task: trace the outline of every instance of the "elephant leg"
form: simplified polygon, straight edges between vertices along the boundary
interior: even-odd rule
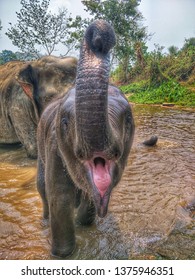
[[[87,194],[82,194],[81,202],[79,207],[78,210],[76,222],[79,224],[84,225],[88,225],[92,224],[95,219],[96,211],[94,203],[92,200],[90,200]]]
[[[45,170],[44,165],[40,158],[38,158],[38,162],[37,177],[37,189],[41,197],[43,205],[43,217],[45,220],[49,218],[49,209],[48,202],[46,197],[45,184]]]
[[[63,165],[61,159],[57,154],[52,152],[52,149],[49,149],[46,165],[46,189],[49,206],[50,221],[51,233],[52,244],[52,248],[51,252],[53,256],[61,257],[65,257],[69,255],[74,251],[75,247],[75,239],[74,216],[75,192],[75,187],[66,169]]]
[[[68,194],[64,192],[57,192],[55,196],[50,199],[50,221],[52,241],[52,255],[60,257],[65,257],[69,255],[74,251],[75,247],[75,241],[74,218],[74,203],[71,203],[73,195],[74,194],[68,193]]]

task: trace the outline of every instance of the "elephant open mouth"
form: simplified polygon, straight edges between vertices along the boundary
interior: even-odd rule
[[[92,186],[94,190],[94,199],[98,214],[100,217],[104,217],[106,215],[108,206],[112,183],[112,163],[111,161],[106,159],[105,157],[97,155],[98,156],[94,156],[91,160],[86,161],[85,165],[87,169]]]
[[[95,157],[92,164],[92,171],[93,179],[94,183],[98,190],[102,198],[109,187],[111,183],[111,179],[109,162],[103,158],[101,157]]]

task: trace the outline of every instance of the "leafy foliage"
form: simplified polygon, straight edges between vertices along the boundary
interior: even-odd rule
[[[143,17],[141,13],[137,9],[140,3],[140,0],[122,0],[124,1],[112,0],[101,1],[93,0],[90,0],[81,2],[86,6],[86,11],[90,13],[95,19],[104,19],[111,23],[114,28],[116,35],[117,39],[117,43],[114,49],[113,57],[119,61],[120,66],[124,70],[120,73],[123,73],[123,81],[127,81],[127,74],[130,68],[131,64],[135,63],[138,59],[136,46],[138,42],[144,41],[148,36],[146,31],[146,27],[143,27],[142,24]]]
[[[68,15],[68,11],[64,8],[59,10],[58,14],[51,14],[50,10],[48,12],[50,0],[21,0],[22,7],[20,12],[16,12],[18,20],[16,25],[12,25],[10,22],[10,27],[6,33],[6,34],[12,41],[13,45],[17,46],[22,52],[30,53],[35,57],[39,57],[40,52],[43,48],[49,56],[55,50],[56,46],[60,43],[64,44],[67,48],[67,54],[75,44],[75,36],[71,36],[70,27],[74,28],[81,28],[81,18],[78,17],[75,21]]]
[[[157,61],[152,61],[150,65],[149,73],[150,81],[150,86],[154,86],[155,87],[161,85],[163,82],[168,80],[168,79],[163,73],[161,70],[159,65]]]
[[[190,46],[188,49],[184,48],[182,48],[182,50],[178,52],[178,55],[169,59],[168,58],[164,59],[162,65],[162,69],[165,73],[166,74],[172,77],[178,81],[188,81],[193,72],[194,70],[195,72],[195,46]]]
[[[177,56],[178,52],[178,48],[177,47],[172,45],[172,47],[171,45],[168,49],[170,56]]]
[[[4,51],[0,52],[0,65],[6,63],[10,61],[17,60],[30,61],[34,60],[33,54],[32,56],[31,53],[14,52],[13,52],[9,50],[2,50]],[[42,56],[40,53],[40,57]]]
[[[195,106],[195,93],[189,91],[187,88],[172,80],[167,82],[163,82],[159,87],[150,87],[148,83],[144,81],[138,83],[134,83],[130,85],[125,86],[121,86],[121,90],[125,93],[129,93],[129,101],[144,104],[155,104],[172,103],[180,105],[193,106]]]
[[[195,106],[195,41],[193,37],[184,41],[184,46],[180,50],[174,47],[169,48],[169,54],[162,53],[163,47],[156,46],[156,49],[152,52],[148,53],[144,53],[145,65],[143,71],[139,72],[136,64],[131,70],[135,75],[129,74],[129,84],[127,85],[121,86],[121,90],[126,94],[128,94],[130,101],[138,103],[157,104],[167,103],[172,103],[180,105]],[[119,70],[119,67],[113,75],[116,80],[116,74]]]
[[[81,16],[76,16],[76,18],[75,19],[69,18],[69,22],[67,25],[67,35],[63,43],[68,48],[68,52],[67,53],[71,50],[74,49],[76,50],[80,48],[80,44],[83,38],[84,34],[85,31],[90,22],[90,20],[88,19],[82,19]]]
[[[0,64],[3,64],[12,60],[16,60],[18,59],[16,54],[9,50],[3,50],[0,54]]]
[[[193,49],[195,46],[195,37],[192,37],[188,39],[185,39],[185,41],[184,45],[182,49],[183,50]]]

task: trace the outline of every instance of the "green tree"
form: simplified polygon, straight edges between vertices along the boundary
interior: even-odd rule
[[[177,56],[179,50],[178,47],[174,46],[170,46],[168,49],[169,54],[172,56]]]
[[[64,43],[66,46],[68,50],[68,52],[74,49],[75,51],[79,49],[81,44],[82,39],[85,31],[90,22],[90,20],[88,19],[82,19],[80,15],[79,17],[78,14],[75,19],[70,18],[67,27],[68,28],[67,31],[66,37],[64,41]]]
[[[2,28],[1,21],[0,19],[0,21],[0,32]],[[0,37],[1,39],[1,35]]]
[[[4,64],[5,63],[13,60],[17,60],[18,58],[16,54],[9,50],[2,50],[4,51],[0,52],[0,64]]]
[[[158,45],[160,44],[154,44],[155,47],[153,51],[151,52],[150,53],[150,58],[152,61],[156,61],[160,62],[161,60],[165,55],[163,52],[164,48],[166,47],[162,46]]]
[[[52,14],[49,10],[49,6],[50,0],[21,0],[22,7],[20,12],[16,12],[17,16],[17,24],[13,25],[10,22],[10,27],[6,33],[6,34],[12,41],[13,45],[17,46],[21,51],[25,53],[29,53],[35,57],[39,57],[44,48],[46,54],[50,55],[56,50],[56,46],[61,43],[65,45],[67,49],[67,54],[75,43],[75,38],[71,36],[70,27],[74,21],[68,13],[67,9],[63,8],[58,10],[58,14]],[[77,24],[80,22],[77,20]]]
[[[195,37],[192,37],[188,39],[185,39],[184,46],[183,44],[182,50],[185,50],[190,48],[194,48],[195,46]]]
[[[138,8],[141,0],[107,0],[103,1],[97,0],[89,0],[87,1],[82,1],[82,2],[86,8],[86,11],[90,13],[95,19],[104,19],[111,23],[114,28],[116,35],[117,39],[117,43],[114,49],[113,55],[119,62],[120,67],[122,67],[124,76],[122,80],[127,81],[127,75],[131,65],[135,63],[137,58],[137,54],[136,49],[138,45],[138,42],[141,42],[147,39],[148,37],[145,26],[144,28],[142,24],[143,17]]]

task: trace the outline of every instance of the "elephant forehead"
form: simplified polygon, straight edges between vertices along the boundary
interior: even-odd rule
[[[61,71],[54,69],[44,69],[41,71],[39,71],[39,84],[45,87],[52,86],[58,87],[66,83],[67,83],[67,75]]]
[[[54,76],[50,78],[52,79],[40,79],[39,86],[39,96],[44,99],[47,98],[54,97],[58,95],[58,96],[62,96],[63,95],[67,92],[71,85],[70,83],[62,81],[57,77]]]
[[[37,73],[38,79],[38,84],[39,88],[45,89],[46,93],[48,91],[55,91],[53,90],[60,92],[64,90],[67,85],[68,84],[72,83],[76,75],[76,63],[71,63],[71,61],[63,59],[59,59],[54,62],[53,60],[48,62],[43,61],[35,62],[35,64],[33,64],[34,68],[34,69]]]
[[[108,98],[108,114],[109,114],[111,118],[112,116],[118,118],[121,116],[125,115],[127,110],[130,110],[130,107],[128,102],[123,96],[119,95],[109,95]]]

